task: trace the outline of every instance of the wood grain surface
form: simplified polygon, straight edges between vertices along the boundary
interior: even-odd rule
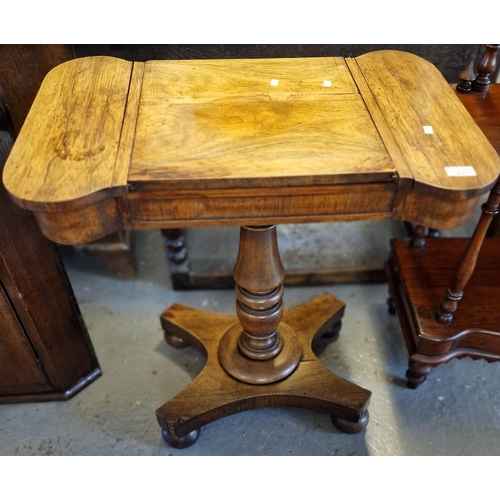
[[[368,406],[371,395],[369,391],[342,378],[331,371],[313,353],[313,344],[330,328],[342,318],[345,304],[331,295],[325,294],[306,303],[284,311],[283,321],[297,333],[302,347],[302,355],[299,366],[289,377],[278,382],[262,385],[243,383],[232,377],[220,366],[218,355],[220,340],[227,330],[238,321],[236,316],[197,310],[180,304],[172,304],[161,316],[162,326],[168,334],[177,336],[207,356],[207,362],[200,374],[182,391],[158,409],[156,413],[159,424],[173,436],[181,436],[214,420],[242,411],[265,407],[302,407],[337,415],[356,423]]]
[[[457,312],[450,324],[443,324],[436,320],[440,300],[451,282],[455,267],[468,243],[468,238],[430,238],[423,249],[415,250],[409,246],[409,239],[396,238],[391,241],[391,256],[385,267],[387,278],[409,356],[409,365],[406,374],[408,380],[407,386],[414,389],[424,382],[433,367],[449,362],[453,358],[470,357],[474,359],[482,359],[490,361],[500,361],[500,332],[498,327],[500,319],[497,294],[498,284],[497,274],[498,262],[498,238],[487,238],[482,247],[477,268],[466,287]]]
[[[482,359],[490,361],[500,361],[500,310],[498,306],[498,238],[486,238],[480,252],[477,266],[471,279],[467,285],[451,324],[443,324],[437,321],[435,315],[439,308],[439,303],[451,281],[456,265],[468,243],[468,238],[430,238],[424,248],[418,251],[410,248],[408,239],[392,239],[391,244],[391,256],[386,265],[386,272],[397,313],[400,321],[410,361],[407,375],[409,387],[415,388],[425,380],[432,368],[455,358],[471,357],[473,359]]]
[[[19,132],[34,100],[44,78],[49,71],[60,64],[75,58],[72,45],[42,44],[31,44],[27,45],[17,44],[0,44],[0,86],[5,97],[16,131]]]
[[[382,51],[351,59],[329,57],[277,59],[158,61],[134,63],[106,57],[73,60],[53,70],[46,79],[7,164],[4,179],[11,196],[20,206],[34,210],[45,235],[61,243],[80,243],[103,236],[113,230],[185,227],[200,225],[238,225],[393,217],[447,230],[466,223],[479,196],[491,188],[500,171],[500,158],[453,91],[434,66],[417,56],[396,51]],[[476,176],[452,177],[445,170],[445,166],[473,166]],[[433,134],[425,134],[424,125],[433,127]]]
[[[166,221],[185,227],[201,222],[205,225],[253,225],[259,221],[264,224],[276,220],[293,220],[297,222],[331,220],[339,217],[356,219],[389,218],[395,193],[395,185],[391,183],[371,184],[369,191],[364,184],[350,184],[346,186],[312,186],[275,189],[270,188],[236,189],[204,189],[200,186],[199,190],[168,190],[131,193],[127,198],[130,221],[137,227],[153,226]]]
[[[489,86],[488,92],[484,94],[472,93],[467,94],[457,93],[458,97],[476,123],[483,132],[499,155],[500,153],[500,83],[494,83]],[[452,85],[452,88],[456,88],[456,85]]]
[[[0,181],[0,373],[0,403],[24,402],[42,400],[67,399],[100,375],[101,371],[88,333],[62,263],[54,246],[41,232],[32,213],[21,209],[12,202],[4,186]],[[5,122],[9,117],[0,91],[0,147],[0,174],[15,137],[5,130],[11,128]]]
[[[398,175],[412,175],[414,189],[425,192],[451,191],[460,196],[469,197],[485,192],[496,180],[500,171],[500,159],[490,143],[437,69],[427,61],[411,54],[395,51],[381,51],[360,56],[356,59],[365,80],[375,100],[399,147],[405,167],[404,172],[397,163]],[[451,177],[444,168],[449,166],[472,166],[478,175],[465,177]],[[425,133],[422,126],[432,126],[433,134]]]
[[[97,57],[72,60],[53,69],[45,79],[15,143],[5,169],[4,180],[5,186],[23,208],[52,211],[76,207],[80,203],[87,204],[107,196],[123,194],[126,178],[121,169],[128,171],[128,163],[116,163],[125,113],[132,68],[132,63],[114,58]]]
[[[6,293],[0,280],[0,365],[2,369],[0,373],[0,395],[8,395],[12,394],[45,392],[50,391],[51,386],[43,370],[37,361],[36,355],[26,336]]]
[[[359,182],[389,181],[394,171],[391,161],[342,58],[197,61],[154,61],[146,63],[144,81],[129,181],[140,185],[137,189],[145,189],[149,183],[162,182],[164,190],[173,187],[195,188],[202,184],[206,187],[258,187],[316,183],[331,184],[351,182],[354,173]]]

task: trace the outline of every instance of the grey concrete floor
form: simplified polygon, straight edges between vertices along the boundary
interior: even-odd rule
[[[466,359],[452,361],[435,369],[424,384],[414,391],[406,388],[404,375],[407,365],[406,351],[397,317],[390,315],[386,308],[387,284],[351,284],[310,287],[290,287],[285,290],[285,307],[292,307],[324,293],[332,293],[347,304],[340,337],[336,342],[325,344],[319,358],[337,374],[372,391],[369,425],[357,435],[343,434],[333,427],[329,415],[298,408],[266,408],[236,414],[204,426],[195,446],[181,450],[170,448],[163,442],[154,411],[187,385],[203,367],[204,357],[192,347],[177,351],[165,343],[159,321],[160,313],[174,301],[205,310],[234,314],[235,300],[232,290],[176,292],[172,290],[162,237],[158,230],[136,233],[135,241],[139,275],[133,280],[120,280],[101,263],[76,251],[63,251],[64,262],[104,374],[68,401],[4,405],[0,406],[0,455],[135,455],[212,456],[248,455],[300,456],[351,455],[419,456],[426,455],[500,455],[499,431],[500,427],[500,365]]]

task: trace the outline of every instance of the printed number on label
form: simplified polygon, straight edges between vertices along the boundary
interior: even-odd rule
[[[449,167],[445,167],[446,172],[448,176],[457,177],[458,177],[465,176],[463,177],[471,176],[475,176],[477,175],[473,167],[471,166],[447,166]]]

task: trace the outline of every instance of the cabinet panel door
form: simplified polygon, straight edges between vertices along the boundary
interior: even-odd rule
[[[36,356],[11,306],[3,287],[0,282],[0,394],[19,394],[48,391],[51,387],[44,372],[38,364]]]

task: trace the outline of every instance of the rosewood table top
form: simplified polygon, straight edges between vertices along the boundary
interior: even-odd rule
[[[71,60],[52,70],[45,79],[5,166],[4,183],[15,203],[34,212],[45,236],[64,244],[84,243],[119,229],[138,229],[219,225],[238,225],[366,219],[396,217],[423,225],[444,229],[458,226],[468,219],[480,195],[490,190],[500,171],[500,158],[435,66],[417,56],[397,51],[377,51],[355,58],[322,58],[155,61],[136,63],[109,57],[93,57]]]

